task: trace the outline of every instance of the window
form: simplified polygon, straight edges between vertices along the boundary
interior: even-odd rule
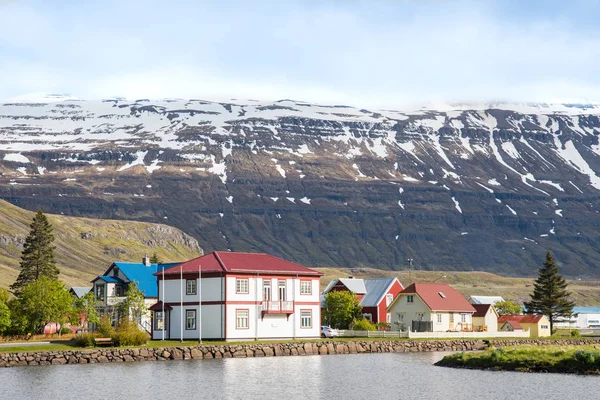
[[[386,315],[386,321],[387,323],[391,323],[391,315],[392,314],[388,313]]]
[[[155,324],[154,330],[161,331],[163,330],[163,325],[164,327],[163,320],[163,313],[161,312],[154,312],[154,316]]]
[[[442,292],[438,292],[439,296],[442,298],[446,298],[445,294]]]
[[[416,316],[419,321],[422,321],[424,318],[424,313],[416,313]]]
[[[386,294],[386,307],[390,305],[392,303],[393,299],[393,294]]]
[[[241,294],[248,294],[249,292],[249,280],[247,279],[236,279],[236,293]]]
[[[282,280],[279,280],[278,282],[279,294],[279,300],[282,301],[286,301],[286,281]]]
[[[301,328],[312,328],[312,311],[310,310],[305,310],[301,311]]]
[[[186,280],[186,295],[196,295],[196,280]]]
[[[120,297],[122,296],[122,287],[120,286],[115,286],[115,296]]]
[[[414,303],[414,296],[412,295],[407,295],[407,303]]]
[[[310,281],[301,281],[300,284],[300,294],[303,295],[311,295],[312,293],[312,282]]]
[[[102,301],[104,300],[105,289],[105,285],[103,284],[100,284],[96,285],[96,299]]]
[[[437,316],[437,323],[442,323],[442,314],[438,313]]]
[[[397,316],[399,322],[403,322],[404,320],[404,313],[398,313]]]
[[[466,323],[467,321],[467,314],[461,314],[461,321],[462,323]]]
[[[363,318],[369,320],[367,321],[372,321],[372,314],[370,313],[364,313],[363,316]]]
[[[452,313],[450,313],[449,317],[449,321],[450,323],[454,323],[454,314]]]
[[[541,329],[548,329],[548,325],[541,325]]]
[[[264,280],[263,283],[263,300],[268,301],[272,300],[271,299],[271,281],[269,280]]]
[[[195,330],[196,328],[196,310],[186,310],[186,330]]]
[[[236,310],[236,329],[248,329],[249,327],[249,311],[247,310]]]

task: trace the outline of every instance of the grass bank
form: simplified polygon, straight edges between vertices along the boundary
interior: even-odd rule
[[[529,372],[544,372],[600,375],[600,345],[586,345],[584,346],[525,346],[498,348],[491,348],[482,352],[472,353],[461,352],[447,356],[435,364],[439,366],[472,369]]]

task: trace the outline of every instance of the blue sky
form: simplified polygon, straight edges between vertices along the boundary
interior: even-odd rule
[[[54,1],[0,0],[0,100],[32,93],[68,93],[84,98],[99,98],[119,95],[132,98],[189,97],[210,99],[249,98],[268,100],[288,98],[325,103],[341,103],[362,106],[389,107],[410,103],[461,101],[600,101],[600,27],[595,20],[600,11],[600,1],[452,1],[448,0],[344,1],[156,1],[152,0]]]

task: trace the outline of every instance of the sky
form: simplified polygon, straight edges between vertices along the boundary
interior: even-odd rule
[[[130,98],[200,98],[209,100],[246,99],[272,100],[291,99],[327,104],[345,104],[385,108],[408,104],[427,103],[508,101],[557,102],[600,102],[600,25],[595,20],[600,11],[600,2],[594,0],[546,1],[376,0],[195,1],[115,0],[0,0],[0,100],[36,93],[62,93],[88,99],[120,96]]]

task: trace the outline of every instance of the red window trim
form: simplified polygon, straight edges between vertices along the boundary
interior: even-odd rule
[[[313,310],[311,309],[300,309],[300,329],[312,329],[313,325]],[[310,312],[310,317],[311,315],[310,322],[310,326],[308,327],[303,327],[302,324],[302,313],[303,311],[307,311]]]
[[[249,278],[237,278],[236,276],[236,294],[249,294],[250,283],[249,282]],[[246,280],[248,283],[247,288],[249,289],[245,292],[238,292],[238,288],[237,281],[240,280]]]
[[[300,286],[299,291],[301,296],[311,296],[312,294],[312,282],[313,280],[300,279]],[[304,282],[309,282],[310,284],[310,293],[302,293],[302,283]]]
[[[236,326],[236,330],[248,330],[250,329],[249,325],[250,320],[250,316],[249,309],[235,309]],[[238,327],[238,311],[247,311],[248,314],[247,319],[248,323],[246,328],[242,328]]]

